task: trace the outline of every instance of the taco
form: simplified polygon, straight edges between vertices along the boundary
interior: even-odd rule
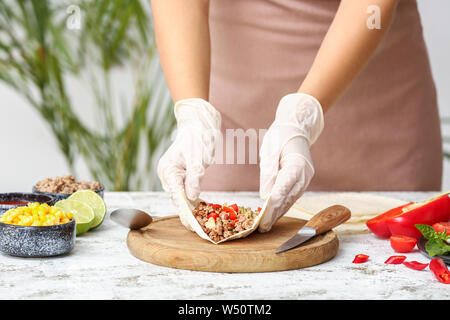
[[[250,208],[240,207],[235,204],[229,206],[226,204],[222,205],[218,204],[209,204],[205,202],[200,202],[198,206],[192,212],[194,216],[204,232],[215,242],[223,240],[230,237],[235,234],[252,228],[255,220],[258,216],[261,210],[261,207],[254,211]]]
[[[234,239],[246,237],[258,228],[261,219],[265,213],[269,201],[265,202],[263,207],[256,210],[244,207],[240,207],[234,204],[230,206],[226,205],[212,204],[200,199],[195,203],[190,202],[187,198],[183,191],[181,192],[180,217],[184,225],[188,225],[190,230],[195,232],[202,238],[216,244]]]

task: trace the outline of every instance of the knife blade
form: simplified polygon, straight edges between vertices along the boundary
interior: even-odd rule
[[[110,219],[120,225],[133,230],[137,230],[142,228],[152,223],[153,219],[149,214],[141,210],[135,209],[128,209],[125,208],[121,209],[117,209],[110,213]]]
[[[281,245],[274,253],[280,253],[294,248],[300,245],[315,236],[323,233],[330,230],[335,227],[347,221],[351,217],[351,213],[349,209],[343,206],[339,205],[335,205],[321,211],[315,215],[292,237]]]

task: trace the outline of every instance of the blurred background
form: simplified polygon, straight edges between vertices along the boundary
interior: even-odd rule
[[[95,179],[102,182],[108,190],[160,190],[160,184],[156,175],[157,161],[170,142],[170,138],[175,122],[172,112],[172,102],[161,71],[154,43],[149,0],[1,0],[0,5],[0,130],[1,144],[0,171],[0,192],[31,190],[31,186],[41,179],[71,173],[81,180]],[[438,93],[445,152],[444,163],[443,190],[450,190],[450,59],[450,33],[447,20],[450,4],[448,0],[418,0],[426,40]]]

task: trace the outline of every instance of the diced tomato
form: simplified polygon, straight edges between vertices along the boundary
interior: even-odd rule
[[[383,263],[388,264],[399,264],[403,263],[406,259],[408,257],[404,256],[391,256]]]
[[[414,248],[417,243],[417,239],[416,238],[400,235],[394,235],[390,237],[390,242],[391,246],[396,252],[403,253],[411,252]]]
[[[237,204],[233,204],[228,207],[232,208],[235,212],[238,212],[238,208]]]
[[[218,204],[210,204],[211,207],[216,210],[219,209],[223,208],[222,207],[222,205]]]
[[[441,233],[446,233],[446,235],[450,235],[450,222],[439,222],[432,225],[432,226],[435,231]]]
[[[263,209],[260,207],[257,208],[258,212],[259,212]]]
[[[363,254],[360,254],[356,255],[352,263],[364,263],[368,261],[369,257],[368,255]]]
[[[227,213],[230,214],[231,212],[235,212],[234,211],[232,208],[224,206],[223,208],[222,206],[222,211]]]
[[[218,217],[219,219],[219,215],[216,213],[212,213],[207,216],[208,219],[213,218],[216,220]]]
[[[230,212],[229,215],[229,219],[231,220],[235,220],[236,218],[236,212]]]
[[[429,264],[428,263],[426,264],[420,263],[416,261],[407,261],[402,263],[409,268],[416,270],[422,270],[426,268]]]

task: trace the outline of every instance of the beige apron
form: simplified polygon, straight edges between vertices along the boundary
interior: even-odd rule
[[[434,83],[432,78],[419,15],[416,0],[404,0],[399,3],[393,24],[387,35],[367,66],[350,87],[325,116],[325,129],[311,149],[316,173],[308,190],[358,191],[371,190],[440,190],[442,171],[442,143]],[[212,44],[212,61],[210,101],[221,113],[223,130],[237,128],[268,128],[273,120],[278,102],[285,94],[296,92],[309,69],[339,5],[338,0],[211,0],[210,19]],[[259,190],[259,168],[257,164],[214,164],[208,168],[202,183],[203,190]]]

